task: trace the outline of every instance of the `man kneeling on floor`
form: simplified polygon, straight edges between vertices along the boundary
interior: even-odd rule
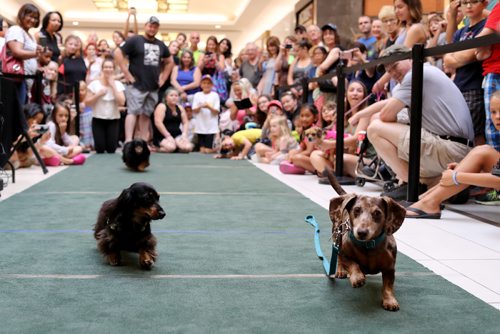
[[[420,179],[423,184],[419,186],[419,193],[426,191],[426,185],[433,185],[438,182],[442,172],[447,168],[448,163],[459,161],[470,151],[473,146],[474,133],[471,116],[462,94],[453,82],[438,68],[425,64],[424,68],[423,83]],[[376,103],[357,114],[357,119],[374,115],[367,130],[368,137],[379,155],[397,175],[403,184],[392,191],[382,194],[398,200],[406,199],[407,190],[410,131],[410,125],[398,121],[398,115],[405,107],[409,109],[411,103],[412,61],[408,59],[385,65],[385,71],[400,84],[394,88],[391,98]],[[382,52],[381,57],[411,51],[407,47],[400,45],[393,45]]]

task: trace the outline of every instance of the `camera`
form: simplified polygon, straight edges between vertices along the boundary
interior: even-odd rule
[[[293,47],[293,45],[291,44],[286,44],[285,47],[285,49],[292,49]]]
[[[35,127],[35,129],[38,134],[42,134],[46,133],[49,129],[49,126],[45,124],[37,124]]]

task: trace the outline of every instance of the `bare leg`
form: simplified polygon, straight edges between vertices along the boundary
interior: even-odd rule
[[[310,158],[310,163],[314,169],[315,170],[320,173],[324,171],[327,166],[333,169],[334,167],[330,160],[326,159],[325,156],[324,152],[320,150],[316,150],[311,153]]]
[[[145,115],[140,115],[138,116],[139,130],[137,136],[138,137],[143,140],[147,142],[149,142],[149,141],[151,137],[151,121],[149,116]]]
[[[131,141],[134,137],[135,128],[137,119],[137,116],[132,114],[127,114],[125,120],[125,142],[127,142]]]
[[[397,144],[409,127],[405,125],[397,123],[388,123],[375,119],[369,126],[367,131],[370,142],[372,143],[379,155],[396,174],[399,179],[405,182],[408,182],[408,162],[401,159],[398,156]]]
[[[315,169],[313,165],[311,164],[310,157],[306,155],[300,154],[296,154],[296,155],[292,157],[292,162],[295,166],[303,168],[313,173],[315,172]]]
[[[476,147],[466,155],[462,161],[456,166],[455,171],[460,172],[478,173],[481,172],[490,172],[493,165],[497,162],[500,157],[500,153],[491,147],[486,145]],[[448,186],[443,186],[438,184],[424,195],[420,200],[411,206],[429,213],[436,213],[440,212],[440,204],[447,199],[468,187],[468,185]],[[411,211],[407,211],[407,216],[415,215],[417,214]]]

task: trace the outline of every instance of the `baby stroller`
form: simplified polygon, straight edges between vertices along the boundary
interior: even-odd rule
[[[384,192],[389,192],[394,189],[398,181],[394,172],[385,164],[381,158],[376,155],[372,157],[368,157],[368,153],[370,146],[370,144],[365,131],[361,131],[358,135],[358,145],[355,153],[359,156],[355,172],[356,173],[355,184],[358,186],[363,187],[367,181],[382,185]]]

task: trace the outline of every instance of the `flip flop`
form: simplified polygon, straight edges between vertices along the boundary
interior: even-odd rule
[[[399,204],[405,208],[407,208],[414,204],[416,202],[405,201],[407,200],[402,200],[397,202],[399,203]],[[445,209],[445,205],[444,204],[440,204],[440,210],[444,210]]]
[[[406,215],[406,218],[429,219],[440,219],[441,217],[441,213],[428,213],[422,210],[415,208],[411,207],[407,207],[406,210],[411,211],[417,214],[418,215]]]

